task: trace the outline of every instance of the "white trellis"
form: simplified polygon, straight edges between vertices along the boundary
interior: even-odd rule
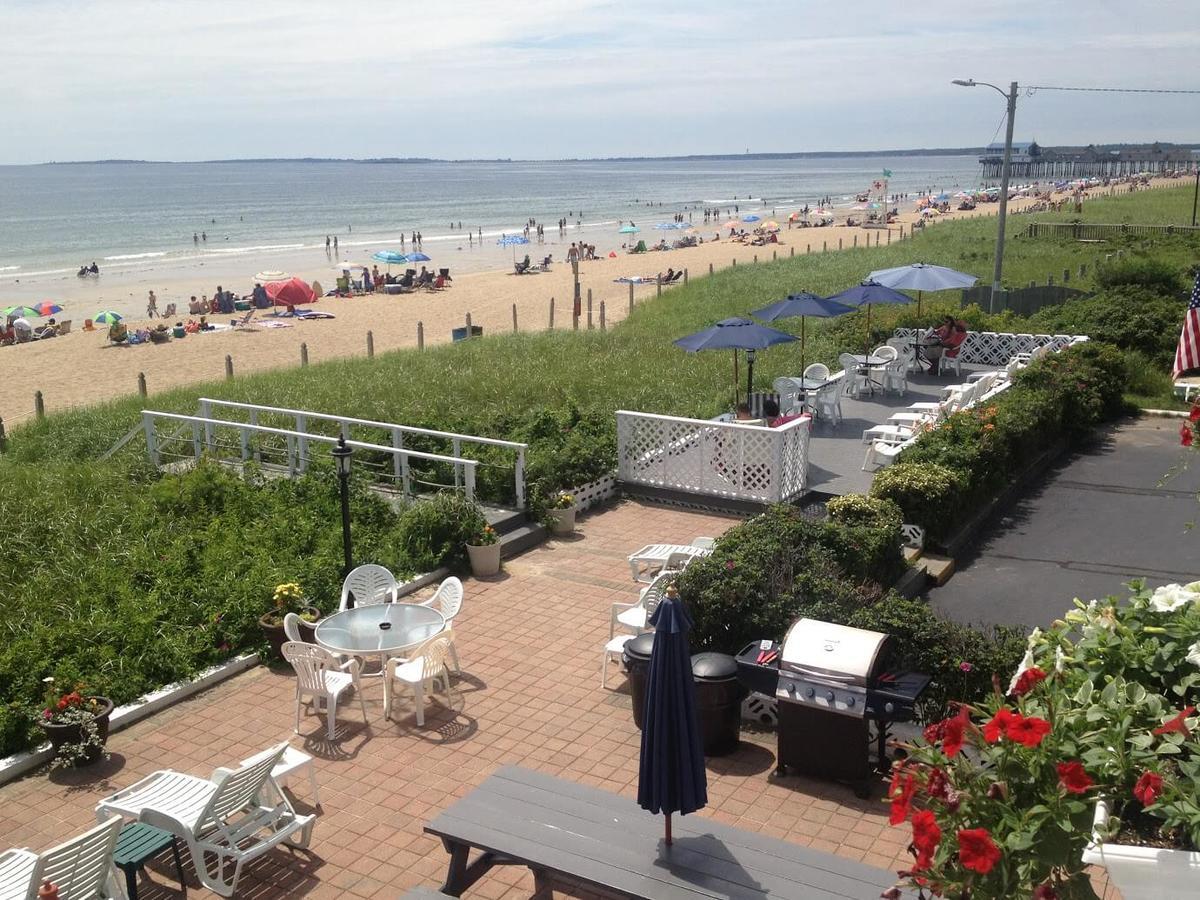
[[[1049,344],[1055,352],[1066,346],[1088,340],[1086,336],[985,332],[967,331],[967,337],[960,348],[959,355],[960,362],[1000,367],[1005,366],[1011,358],[1021,353],[1029,353],[1040,346]],[[916,341],[928,333],[928,329],[913,329],[899,328],[894,331],[894,337]]]
[[[618,479],[625,483],[733,499],[768,503],[785,502],[803,493],[807,485],[809,420],[799,418],[778,428],[623,411],[617,411]]]

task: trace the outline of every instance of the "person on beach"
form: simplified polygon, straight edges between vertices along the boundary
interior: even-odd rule
[[[325,247],[327,254],[331,251],[331,237],[327,234],[325,242]]]
[[[258,309],[268,308],[271,304],[269,297],[264,287],[259,283],[255,283],[252,293],[252,302],[254,307]]]
[[[207,241],[207,237],[206,232],[201,231],[201,239],[202,243]]]
[[[149,318],[154,318],[158,316],[157,303],[157,299],[154,291],[150,290],[148,295],[147,316]]]
[[[199,241],[199,237],[197,233],[194,232],[193,237],[193,241],[194,245],[198,245]]]
[[[338,244],[338,239],[336,235],[333,238],[333,249],[334,253],[337,253],[339,249]]]
[[[574,263],[579,261],[579,251],[576,243],[573,241],[567,253],[567,259],[568,263]]]

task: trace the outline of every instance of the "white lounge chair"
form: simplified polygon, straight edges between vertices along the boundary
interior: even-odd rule
[[[394,682],[409,686],[414,695],[417,725],[424,726],[424,704],[426,683],[433,691],[435,678],[441,680],[449,703],[453,704],[453,694],[446,662],[453,643],[453,633],[447,630],[430,639],[417,649],[409,660],[391,659],[386,663],[384,684],[385,696],[385,719],[390,719],[394,692]]]
[[[57,886],[59,896],[63,900],[92,900],[92,898],[121,896],[112,859],[119,833],[123,823],[120,816],[105,816],[99,825],[70,840],[37,855],[33,881],[34,888],[47,880]]]
[[[916,440],[915,436],[899,440],[885,439],[877,439],[868,446],[864,459],[862,470],[867,472],[870,468],[886,466],[895,461],[896,457]]]
[[[35,879],[39,856],[27,849],[14,848],[0,854],[0,899],[5,900],[25,900],[36,892],[37,884]]]
[[[154,773],[128,788],[100,801],[96,814],[102,818],[112,814],[137,819],[185,839],[202,885],[226,898],[233,895],[243,866],[284,842],[301,849],[309,845],[314,815],[299,816],[280,790],[265,791],[273,769],[279,763],[288,745],[284,743],[258,754],[235,769],[217,768],[210,780],[166,769]],[[267,807],[262,799],[268,792],[279,802]]]
[[[334,741],[336,731],[336,714],[339,697],[348,690],[354,690],[360,701],[364,722],[368,722],[365,704],[359,684],[359,665],[357,659],[344,664],[331,652],[314,644],[288,641],[282,645],[282,655],[291,664],[297,675],[295,733],[299,733],[302,709],[305,699],[312,700],[315,711],[319,711],[323,700],[327,716],[327,738]]]
[[[348,609],[351,597],[355,606],[361,606],[394,602],[396,594],[397,581],[389,570],[379,565],[367,564],[356,567],[346,577],[343,584],[339,605],[339,611]]]

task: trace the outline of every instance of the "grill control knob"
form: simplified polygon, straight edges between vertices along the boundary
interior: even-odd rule
[[[845,701],[848,708],[853,708],[855,705],[855,699],[853,696],[849,696]]]
[[[833,691],[827,691],[825,696],[826,700],[832,702],[835,696]]]
[[[894,711],[894,704],[890,702],[886,702],[884,708],[885,713],[890,714]]]
[[[814,688],[810,687],[806,689],[806,696],[811,699],[815,696],[815,692]]]
[[[786,687],[789,694],[794,694],[796,689],[794,684],[789,683]]]

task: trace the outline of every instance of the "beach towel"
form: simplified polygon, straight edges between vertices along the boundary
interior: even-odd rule
[[[297,310],[294,314],[294,318],[307,319],[335,319],[336,315],[330,312],[315,310]]]

